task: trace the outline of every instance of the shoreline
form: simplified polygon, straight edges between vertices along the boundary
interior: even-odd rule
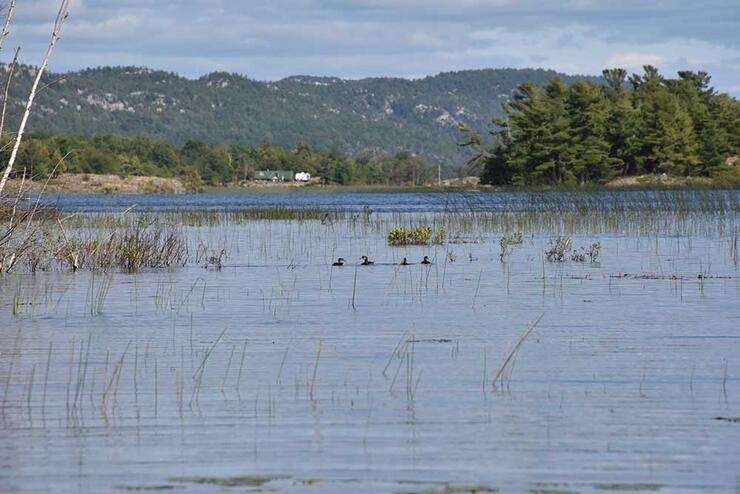
[[[440,193],[463,192],[495,193],[584,192],[666,190],[734,190],[740,188],[740,184],[721,182],[707,177],[687,177],[644,176],[622,177],[605,184],[590,184],[582,186],[500,186],[482,185],[469,180],[447,180],[442,185],[432,184],[412,186],[374,185],[324,185],[316,183],[301,184],[297,183],[253,183],[249,185],[205,186],[194,189],[186,187],[180,180],[173,178],[138,176],[121,177],[116,175],[66,174],[47,182],[13,179],[8,182],[7,189],[10,195],[17,195],[22,185],[24,192],[37,194],[42,192],[46,195],[152,195],[213,194],[289,194],[300,193],[319,194],[342,193]]]

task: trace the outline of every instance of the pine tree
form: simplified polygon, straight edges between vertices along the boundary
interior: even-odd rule
[[[465,145],[476,149],[475,161],[485,164],[481,179],[484,183],[526,185],[604,183],[617,174],[665,173],[675,175],[727,176],[728,181],[740,180],[740,168],[731,164],[740,152],[740,102],[726,95],[718,95],[710,85],[710,76],[703,72],[680,71],[678,79],[665,79],[654,66],[643,67],[643,73],[629,76],[624,69],[611,69],[603,71],[604,87],[588,82],[576,82],[569,88],[557,77],[542,87],[529,83],[520,85],[510,101],[503,105],[508,120],[495,121],[494,146],[486,146],[478,134],[470,129],[460,128],[468,135]],[[629,81],[632,91],[625,89],[625,78]]]
[[[570,173],[578,178],[579,183],[583,185],[591,181],[606,182],[615,175],[614,166],[619,162],[610,156],[610,145],[606,138],[606,125],[608,118],[607,105],[598,86],[589,82],[577,82],[568,90],[567,105],[569,128],[569,140],[568,144],[570,159],[568,166]]]

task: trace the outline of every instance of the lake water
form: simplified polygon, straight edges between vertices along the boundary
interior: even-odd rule
[[[136,204],[141,211],[214,210],[285,206],[358,212],[332,221],[232,221],[184,228],[191,248],[227,253],[220,270],[193,263],[170,270],[103,274],[54,272],[0,276],[0,492],[92,493],[146,491],[182,492],[397,493],[517,492],[740,492],[740,424],[722,419],[740,417],[740,291],[737,254],[738,192],[716,193],[607,193],[580,200],[579,204],[628,204],[635,210],[655,204],[683,204],[680,219],[654,210],[639,228],[640,214],[571,235],[575,249],[601,242],[600,262],[547,262],[543,254],[565,226],[536,218],[569,208],[571,195],[469,194],[271,194],[162,197],[66,196],[50,200],[67,211],[117,212]],[[396,224],[428,221],[463,211],[540,211],[528,219],[522,243],[500,262],[499,232],[462,218],[448,245],[388,247],[385,235]],[[495,386],[492,381],[528,327],[538,321]],[[433,258],[433,265],[397,266],[402,256],[417,264],[424,254]],[[369,255],[377,264],[357,267],[361,255]],[[340,255],[349,261],[342,268],[330,265]],[[634,233],[655,225],[655,234]]]
[[[413,192],[379,193],[306,192],[225,194],[221,193],[170,195],[62,195],[44,197],[44,203],[69,211],[92,212],[113,212],[127,210],[155,212],[189,209],[193,210],[230,211],[248,208],[269,208],[280,207],[353,211],[361,211],[366,207],[376,212],[404,212],[517,211],[548,210],[552,208],[583,208],[592,205],[603,208],[618,207],[640,210],[670,205],[674,208],[678,202],[687,208],[704,206],[708,204],[712,207],[736,207],[740,199],[740,190],[724,190],[640,191],[604,191],[588,193],[568,192],[537,192],[533,193],[513,192],[492,193],[488,192]]]

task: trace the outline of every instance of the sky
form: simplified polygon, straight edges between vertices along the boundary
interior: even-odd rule
[[[638,72],[643,64],[657,65],[668,76],[682,69],[705,70],[712,75],[715,88],[740,97],[740,0],[679,0],[489,0],[72,0],[71,14],[49,68],[58,72],[105,65],[132,65],[172,71],[191,78],[215,71],[237,72],[258,80],[275,80],[291,75],[335,76],[349,78],[384,76],[415,78],[452,70],[509,67],[541,67],[573,74],[598,74],[606,67],[621,67]],[[12,46],[23,46],[23,63],[38,64],[43,56],[59,2],[55,0],[18,0],[13,28],[0,56],[9,61]]]

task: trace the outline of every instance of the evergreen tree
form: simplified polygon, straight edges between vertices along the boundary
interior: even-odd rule
[[[583,185],[591,181],[604,182],[612,178],[615,174],[615,166],[620,161],[610,155],[610,144],[607,139],[606,127],[609,116],[606,102],[599,87],[592,83],[586,82],[577,82],[569,88],[566,102],[568,114],[569,133],[567,145],[569,152],[570,161],[568,165],[569,173],[577,178],[579,183]]]
[[[484,164],[481,182],[500,185],[567,184],[605,183],[618,174],[623,176],[647,173],[662,173],[687,176],[720,176],[740,182],[740,166],[736,165],[740,149],[740,103],[727,95],[718,95],[710,85],[710,76],[703,72],[681,71],[677,79],[665,79],[655,67],[646,65],[642,73],[628,76],[624,69],[608,69],[603,72],[604,86],[581,81],[568,87],[556,77],[543,87],[529,83],[521,84],[503,108],[508,118],[494,121],[493,146],[486,145],[475,131],[461,125],[467,140],[462,144],[475,149],[474,164]],[[629,80],[631,91],[625,87],[625,80]]]

